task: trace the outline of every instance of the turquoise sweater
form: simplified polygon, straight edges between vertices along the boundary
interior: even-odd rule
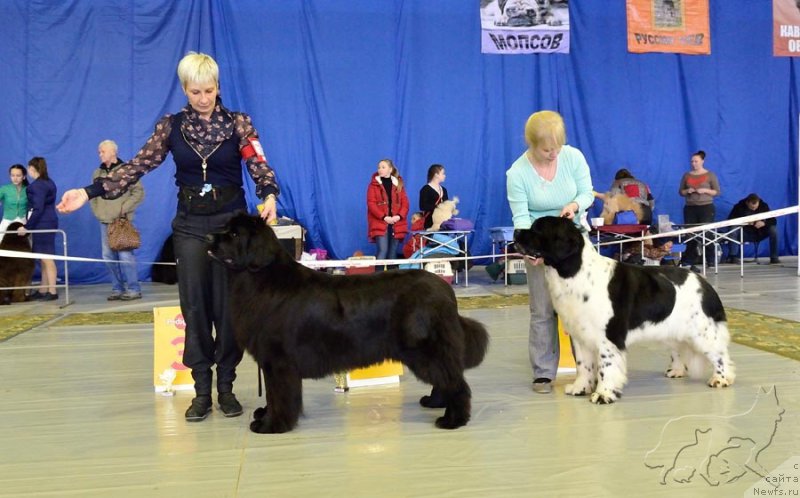
[[[3,206],[3,219],[12,220],[19,218],[23,219],[27,218],[27,201],[26,188],[23,186],[19,192],[14,184],[10,183],[0,187],[0,202]]]
[[[564,206],[571,202],[577,202],[579,209],[574,219],[575,223],[579,225],[581,213],[591,206],[594,200],[593,191],[589,168],[585,158],[578,149],[565,144],[558,155],[556,174],[552,181],[546,181],[539,176],[524,153],[513,163],[506,173],[507,179],[507,195],[512,214],[514,229],[528,229],[537,218],[545,216],[559,216]]]

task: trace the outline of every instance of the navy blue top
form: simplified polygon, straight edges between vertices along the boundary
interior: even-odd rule
[[[181,122],[185,112],[179,112],[172,117],[172,128],[169,138],[169,145],[176,167],[175,179],[177,187],[201,187],[206,183],[216,186],[235,186],[239,187],[243,185],[241,161],[241,155],[239,149],[239,139],[235,133],[221,144],[206,160],[207,166],[205,183],[202,176],[202,159],[187,143],[181,132]]]
[[[30,230],[43,229],[53,229],[58,228],[58,219],[55,207],[57,195],[57,189],[55,183],[50,179],[44,179],[40,178],[33,181],[27,188],[27,193],[29,213],[25,227]]]

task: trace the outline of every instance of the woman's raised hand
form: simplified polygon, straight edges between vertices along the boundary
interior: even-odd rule
[[[82,207],[88,200],[88,195],[84,189],[72,189],[65,192],[60,203],[56,207],[59,213],[68,214]]]

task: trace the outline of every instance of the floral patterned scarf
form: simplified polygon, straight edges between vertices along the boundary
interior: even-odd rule
[[[234,132],[234,120],[231,114],[221,103],[221,99],[217,96],[217,102],[210,119],[205,121],[188,103],[183,109],[184,117],[181,123],[181,133],[202,156],[207,156],[222,142],[230,138]]]

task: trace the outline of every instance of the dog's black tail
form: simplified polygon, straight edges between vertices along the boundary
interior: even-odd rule
[[[488,347],[489,337],[485,327],[479,322],[475,320],[461,316],[459,316],[460,323],[464,333],[465,342],[464,365],[465,368],[472,368],[478,366],[483,360]]]

